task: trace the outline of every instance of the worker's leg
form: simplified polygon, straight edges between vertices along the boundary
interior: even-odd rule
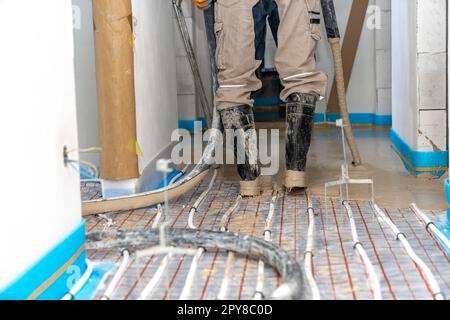
[[[235,136],[235,156],[238,161],[238,172],[242,180],[240,194],[246,196],[260,195],[258,180],[260,173],[258,158],[256,133],[252,109],[253,103],[250,97],[252,92],[261,89],[261,83],[256,76],[255,71],[262,62],[255,59],[255,26],[253,9],[259,0],[217,0],[215,9],[216,17],[215,29],[217,41],[216,59],[218,70],[219,87],[216,96],[216,104],[222,119],[222,122],[229,135],[231,130]]]
[[[245,105],[253,106],[253,102],[250,97],[251,92],[261,89],[261,83],[255,75],[255,71],[262,62],[255,59],[255,32],[253,12],[253,8],[258,2],[258,0],[217,0],[215,7],[216,11],[216,18],[215,29],[217,40],[217,46],[216,59],[219,72],[219,88],[216,97],[217,106],[219,110]]]
[[[307,157],[311,142],[316,104],[319,97],[325,96],[327,79],[324,73],[317,71],[316,66],[315,53],[317,44],[321,37],[320,12],[321,7],[320,0],[277,0],[281,20],[278,32],[278,48],[275,61],[284,89],[281,94],[281,99],[286,102],[287,109],[286,152],[286,165],[287,169],[285,186],[290,189],[298,187],[302,188],[307,186],[305,172]]]
[[[286,102],[289,96],[295,93],[299,93],[312,94],[318,96],[325,96],[327,80],[326,75],[322,72],[317,71],[315,55],[317,44],[321,37],[320,13],[321,9],[320,0],[277,0],[280,19],[280,25],[278,31],[278,47],[275,59],[276,66],[280,76],[284,89],[281,94],[281,99]]]

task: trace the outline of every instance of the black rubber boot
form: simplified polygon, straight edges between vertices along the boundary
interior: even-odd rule
[[[288,190],[295,188],[306,188],[307,186],[305,171],[307,160],[307,156],[311,143],[316,105],[318,98],[316,95],[295,93],[291,95],[288,99],[286,106],[287,127],[286,132],[286,166],[287,170],[286,175],[285,185]]]
[[[225,130],[234,130],[235,134],[234,139],[234,152],[236,160],[245,160],[243,161],[238,161],[237,168],[239,175],[242,178],[240,191],[242,196],[255,196],[260,195],[259,179],[258,179],[261,173],[258,161],[258,154],[256,133],[253,112],[250,106],[245,105],[219,111],[222,121]],[[236,138],[241,134],[241,139]]]

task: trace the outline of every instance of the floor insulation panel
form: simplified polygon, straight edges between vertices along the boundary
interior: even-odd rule
[[[323,198],[314,197],[312,201],[316,215],[314,221],[313,270],[322,299],[373,299],[374,295],[368,284],[368,275],[361,260],[354,249],[349,220],[345,210],[338,199],[328,199],[329,213],[325,214],[325,203]],[[387,225],[376,217],[369,202],[351,201],[358,233],[379,278],[383,299],[434,299],[425,275],[412,261]],[[307,199],[304,192],[289,194],[280,192],[275,208],[271,231],[274,243],[288,252],[303,268],[306,245],[307,230],[310,222],[307,213]],[[383,209],[405,235],[418,256],[423,259],[433,273],[443,293],[450,297],[450,269],[449,258],[410,208],[398,209]],[[226,252],[208,251],[200,259],[190,297],[195,300],[217,299],[224,276],[228,256]],[[200,229],[219,230],[221,219],[226,210],[232,206],[238,194],[238,183],[219,180],[198,209],[194,222]],[[243,199],[240,206],[228,221],[228,230],[263,237],[266,219],[269,213],[272,192],[268,191],[258,198]],[[155,256],[143,259],[133,259],[116,288],[112,299],[137,299],[144,288],[154,275],[164,256]],[[134,211],[87,217],[87,232],[111,229],[132,230],[150,230],[157,214],[157,208],[147,208]],[[233,300],[253,299],[258,279],[258,261],[236,256],[230,274],[229,285],[225,298]],[[193,258],[172,256],[161,280],[147,299],[178,299],[185,284],[186,278]],[[162,219],[175,228],[188,228],[188,213],[195,201],[207,187],[209,180],[205,180],[201,185],[169,204],[169,216]],[[88,251],[89,259],[94,262],[109,262],[120,263],[120,250],[99,251]],[[279,286],[279,276],[272,270],[265,267],[264,292],[267,297]],[[101,189],[97,183],[84,183],[82,187],[83,199],[94,199],[100,197]],[[111,273],[105,280],[96,295],[97,300],[101,297],[113,274]],[[427,212],[431,218],[437,219],[440,213]]]

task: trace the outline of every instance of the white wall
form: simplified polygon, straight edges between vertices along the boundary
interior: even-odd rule
[[[76,168],[66,167],[63,160],[63,147],[78,148],[75,99],[73,31],[72,24],[72,8],[70,0],[48,0],[44,1],[24,0],[0,1],[0,34],[4,45],[0,51],[0,106],[0,133],[2,145],[2,155],[0,165],[3,170],[0,190],[2,201],[0,232],[0,247],[3,257],[0,264],[0,289],[11,282],[68,235],[81,221],[79,174]],[[76,158],[76,152],[71,157]]]
[[[417,47],[416,28],[417,14],[415,2],[410,0],[397,0],[392,2],[392,79],[393,126],[396,133],[411,147],[416,148],[417,144],[415,138],[417,130],[417,55],[416,57]]]
[[[96,82],[95,56],[93,27],[92,4],[91,0],[72,0],[74,7],[74,30],[75,52],[75,74],[77,105],[78,125],[81,129],[78,133],[79,141],[81,148],[95,147],[99,146],[98,117]],[[79,156],[83,159],[89,161],[98,166],[99,164],[99,156],[96,152],[91,154],[83,154]]]
[[[171,1],[163,0],[133,0],[133,7],[135,42],[135,74],[137,129],[138,141],[142,149],[144,156],[138,160],[141,173],[147,165],[151,161],[170,145],[171,133],[177,128],[178,114],[177,89],[175,60],[174,27],[172,21],[172,10]]]

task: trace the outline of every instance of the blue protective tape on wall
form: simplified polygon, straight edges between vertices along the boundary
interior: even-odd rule
[[[82,275],[86,270],[85,231],[85,220],[64,240],[57,245],[49,252],[3,291],[0,291],[0,300],[23,300],[27,299],[48,300],[53,300],[62,298],[70,289],[68,284],[73,282],[73,277]]]
[[[401,138],[394,130],[391,130],[391,140],[394,150],[400,157],[408,171],[415,175],[426,174],[424,173],[430,174],[438,178],[445,174],[448,168],[448,151],[424,152],[415,151],[407,144]]]

